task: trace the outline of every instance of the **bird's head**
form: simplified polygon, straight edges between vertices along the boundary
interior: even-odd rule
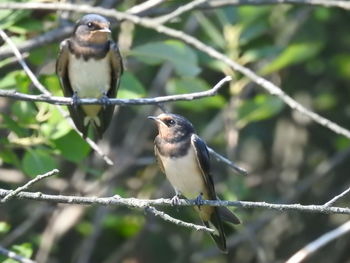
[[[148,119],[152,119],[156,122],[159,134],[161,138],[165,140],[170,142],[174,142],[182,140],[189,136],[193,133],[195,133],[194,127],[188,120],[183,117],[179,115],[167,113],[162,113],[156,117],[154,116],[149,116]]]
[[[111,31],[109,27],[110,25],[109,21],[105,18],[99,15],[95,14],[89,14],[82,17],[77,23],[74,30],[74,37],[79,41],[94,44],[104,44],[108,40],[108,36]]]

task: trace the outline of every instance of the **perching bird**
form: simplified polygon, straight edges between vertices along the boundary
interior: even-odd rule
[[[93,126],[100,139],[110,123],[114,109],[114,105],[85,105],[77,106],[78,98],[97,98],[108,104],[107,98],[115,98],[123,70],[122,57],[116,44],[108,38],[110,33],[109,22],[106,18],[95,14],[88,14],[81,18],[76,24],[72,37],[61,42],[60,47],[60,51],[56,65],[56,73],[58,74],[63,92],[65,96],[73,98],[73,105],[68,106],[70,114],[78,130],[86,137],[88,133],[89,125]]]
[[[196,134],[193,126],[188,120],[181,116],[173,114],[161,114],[157,117],[151,116],[148,117],[156,122],[159,134],[155,137],[155,154],[160,167],[175,190],[176,194],[172,200],[176,202],[181,194],[188,199],[196,199],[200,201],[201,197],[208,200],[218,200],[210,172],[210,162],[208,150],[204,141]],[[197,210],[201,219],[206,227],[214,228],[215,232],[210,234],[218,246],[225,253],[227,249],[225,236],[222,224],[222,220],[239,225],[240,221],[227,207],[198,206]]]

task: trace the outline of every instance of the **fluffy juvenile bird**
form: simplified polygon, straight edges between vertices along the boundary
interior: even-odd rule
[[[86,137],[91,124],[100,139],[110,123],[114,110],[114,106],[110,105],[105,106],[97,105],[77,105],[78,98],[97,98],[106,103],[106,98],[115,98],[123,70],[123,64],[121,55],[117,46],[113,41],[109,40],[109,35],[111,32],[109,28],[110,23],[107,19],[99,15],[93,14],[88,14],[81,18],[76,24],[72,37],[61,42],[60,47],[60,51],[56,65],[56,73],[58,74],[63,92],[65,96],[73,98],[73,105],[68,106],[70,114],[78,130]]]
[[[172,200],[176,202],[181,194],[188,199],[196,199],[200,201],[201,197],[208,200],[218,200],[210,172],[210,162],[208,150],[204,141],[196,134],[193,126],[188,120],[181,116],[173,114],[161,114],[157,117],[151,116],[148,117],[156,122],[159,134],[155,137],[155,154],[160,167],[175,190],[176,194]],[[228,209],[224,207],[198,206],[197,210],[201,219],[206,227],[214,228],[215,232],[210,234],[221,251],[227,252],[225,235],[222,224],[222,220],[235,224],[239,224],[240,220]]]

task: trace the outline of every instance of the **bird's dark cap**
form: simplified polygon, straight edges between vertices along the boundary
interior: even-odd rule
[[[99,31],[97,32],[111,33],[111,30],[109,29],[110,23],[105,17],[95,14],[89,14],[84,16],[76,23],[75,32],[80,28],[80,32]]]
[[[182,116],[176,114],[168,113],[163,113],[157,116],[148,116],[148,120],[149,119],[156,121],[158,124],[162,124],[168,127],[172,127],[174,125],[178,127],[182,127],[194,131],[194,128],[192,124],[187,119]]]
[[[88,14],[84,16],[76,23],[79,24],[85,24],[89,22],[96,22],[104,24],[109,24],[109,21],[104,17],[100,15],[96,14]]]

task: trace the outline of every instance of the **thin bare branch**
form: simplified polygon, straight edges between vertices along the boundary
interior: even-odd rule
[[[41,175],[36,176],[36,177],[28,182],[24,185],[15,189],[15,190],[9,192],[0,202],[3,203],[4,203],[10,200],[15,197],[15,196],[21,192],[26,190],[31,186],[37,182],[51,176],[55,175],[59,173],[59,170],[57,169],[53,169],[53,170]]]
[[[164,0],[149,0],[147,1],[146,1],[134,6],[127,10],[127,13],[134,14],[138,14],[150,9],[166,1]]]
[[[150,28],[160,33],[179,39],[192,46],[213,58],[217,59],[223,62],[234,70],[241,73],[259,86],[263,88],[270,94],[278,97],[291,108],[308,117],[317,123],[331,130],[336,133],[344,136],[350,139],[350,131],[329,120],[306,108],[296,101],[274,84],[258,75],[250,69],[243,66],[232,60],[228,57],[211,47],[205,44],[192,36],[186,34],[182,31],[177,30],[158,24],[153,19],[145,18],[109,9],[84,5],[63,4],[49,3],[34,3],[0,3],[0,9],[35,9],[58,10],[63,10],[87,13],[94,12],[109,17],[113,17],[117,19],[124,19],[147,28]]]
[[[214,231],[213,229],[198,225],[190,223],[176,219],[163,212],[158,210],[155,208],[151,206],[146,206],[145,209],[145,211],[161,218],[166,221],[185,227],[197,230],[198,231],[203,231],[211,233],[215,232]]]
[[[6,249],[2,247],[0,247],[0,254],[1,254],[9,258],[17,261],[21,263],[37,263],[34,261],[19,255],[12,251]]]
[[[178,95],[164,96],[152,98],[128,99],[120,99],[114,98],[108,99],[110,104],[123,106],[128,105],[146,105],[157,104],[166,102],[181,101],[189,101],[206,97],[215,96],[218,92],[224,85],[226,83],[232,80],[231,76],[226,76],[221,80],[211,89],[206,91],[183,94]],[[0,90],[0,97],[5,97],[22,100],[28,101],[41,102],[46,102],[51,104],[60,105],[71,105],[73,102],[72,98],[64,97],[59,97],[43,95],[32,95],[20,93],[13,90]],[[79,99],[78,104],[104,104],[104,102],[99,99],[85,99]]]
[[[151,199],[123,198],[119,196],[107,197],[87,197],[77,196],[55,195],[50,195],[39,192],[21,192],[13,198],[40,201],[45,201],[55,203],[75,204],[86,205],[123,206],[143,209],[148,206],[173,206],[171,199]],[[334,207],[329,207],[322,205],[312,205],[290,204],[275,204],[263,202],[237,201],[207,200],[203,200],[203,205],[214,206],[229,206],[241,208],[261,208],[282,211],[296,211],[313,213],[332,214],[350,214],[350,208]],[[191,200],[181,199],[178,206],[195,206],[197,205],[195,200]],[[11,190],[0,189],[0,197],[7,195]]]
[[[203,4],[199,7],[212,8],[216,8],[233,5],[237,6],[237,5],[241,6],[246,5],[268,5],[283,4],[302,5],[321,6],[331,8],[329,7],[339,8],[347,10],[350,10],[350,1],[334,0],[262,0],[264,1],[258,0],[218,0],[210,1],[208,0]]]
[[[331,200],[324,204],[324,206],[328,206],[327,207],[331,206],[337,201],[341,198],[343,197],[350,192],[350,187],[348,188],[340,194],[332,198]]]
[[[25,62],[21,54],[18,50],[14,43],[12,41],[2,29],[0,29],[0,35],[3,39],[9,46],[13,52],[17,59],[19,64],[21,65],[23,69],[34,85],[39,90],[44,94],[46,95],[50,95],[50,92],[46,90],[46,88],[41,84]]]
[[[285,262],[287,263],[298,263],[302,262],[308,257],[335,239],[336,239],[346,234],[350,231],[350,221],[347,221],[347,222],[343,224],[337,228],[321,236],[301,249],[290,258]]]

